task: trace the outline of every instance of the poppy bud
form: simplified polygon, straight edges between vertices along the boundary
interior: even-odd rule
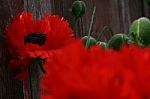
[[[88,40],[89,40],[89,42],[87,46],[89,48],[94,45],[96,45],[96,41],[97,43],[96,39],[91,36],[88,38],[88,36],[84,36],[82,39],[83,40],[83,44],[86,45]]]
[[[129,40],[130,41],[128,36],[125,34],[116,34],[109,40],[108,45],[108,46],[114,48],[115,50],[119,50],[122,45],[125,44],[129,44]]]
[[[84,1],[74,1],[72,7],[72,14],[77,18],[81,17],[85,14],[86,10],[86,5]]]
[[[130,29],[129,33],[133,40],[140,46],[146,46],[150,45],[150,20],[148,18],[144,17],[143,17],[141,18],[140,18],[134,21],[131,26]]]
[[[97,42],[97,45],[101,46],[103,48],[108,48],[108,44],[105,42]]]

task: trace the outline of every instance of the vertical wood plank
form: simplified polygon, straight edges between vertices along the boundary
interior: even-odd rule
[[[128,2],[130,17],[131,17],[131,21],[132,21],[138,18],[146,15],[144,8],[144,1],[146,0],[129,0]]]
[[[40,91],[39,85],[40,81],[41,77],[40,79],[41,74],[40,70],[38,66],[30,66],[29,71],[29,80],[25,81],[24,84],[25,88],[24,86],[24,92],[26,92],[28,93],[24,95],[27,95],[23,98],[26,99],[40,99],[39,95]],[[33,15],[35,19],[39,19],[43,17],[44,14],[50,14],[51,12],[51,0],[24,0],[24,10],[28,12],[31,12]]]
[[[23,99],[23,93],[22,82],[14,80],[11,74],[11,71],[8,69],[6,63],[7,65],[7,59],[8,57],[6,49],[5,50],[6,46],[4,44],[4,40],[0,40],[0,55],[2,55],[0,59],[0,99]],[[1,11],[0,16],[0,39],[1,37],[1,36],[5,34],[5,30],[6,28],[10,23],[10,21],[14,15],[15,16],[18,12],[19,13],[24,10],[23,9],[22,6],[23,6],[23,2],[19,0],[0,0],[0,13]]]
[[[122,15],[123,17],[122,18],[124,26],[124,33],[128,34],[130,25],[131,23],[130,15],[129,10],[129,5],[128,7],[129,3],[129,0],[121,0],[122,11]]]

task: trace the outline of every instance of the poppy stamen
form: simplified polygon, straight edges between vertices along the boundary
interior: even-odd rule
[[[28,34],[28,35],[24,37],[24,41],[25,45],[27,43],[39,44],[37,45],[41,46],[45,43],[47,39],[47,35],[42,33],[32,33]]]

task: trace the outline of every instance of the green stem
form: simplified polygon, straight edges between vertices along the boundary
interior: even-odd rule
[[[79,17],[78,19],[76,16],[75,20],[75,24],[73,28],[74,32],[76,33],[77,28],[78,24]]]
[[[90,42],[91,41],[89,41],[92,28],[94,19],[96,8],[95,6],[93,12],[90,23],[90,25],[88,33],[87,37],[88,35],[88,40],[87,40],[86,44],[87,48],[88,46]]]
[[[34,88],[32,81],[33,81],[32,74],[33,76],[32,71],[35,64],[35,60],[33,59],[30,64],[30,67],[28,68],[29,76],[30,86],[31,94],[31,98],[34,99],[34,92],[35,86]]]
[[[37,58],[37,62],[39,67],[42,72],[42,73],[46,73],[46,72],[43,67],[43,61],[39,58]]]
[[[31,99],[39,99],[38,96],[39,98],[38,92],[39,94],[39,85],[40,77],[40,73],[38,65],[39,65],[37,61],[37,59],[33,59],[31,63],[31,66],[29,68],[29,75],[30,83],[31,95]]]

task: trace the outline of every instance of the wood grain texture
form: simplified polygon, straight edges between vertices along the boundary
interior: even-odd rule
[[[25,85],[24,89],[25,87],[24,91],[26,92],[30,92],[24,95],[24,99],[40,99],[39,95],[40,91],[40,90],[39,86],[41,73],[39,68],[37,67],[39,66],[30,66],[29,71],[29,78],[26,82],[25,80],[24,87]],[[51,12],[51,0],[24,0],[24,11],[31,12],[36,20],[37,19],[38,19],[42,18],[44,14],[50,14]]]
[[[86,35],[87,31],[88,32],[90,21],[91,16],[94,6],[96,6],[97,7],[94,22],[93,31],[92,35],[96,38],[97,38],[99,34],[98,33],[102,30],[104,26],[108,26],[111,27],[114,33],[128,33],[131,22],[137,18],[144,16],[144,9],[141,7],[145,7],[143,6],[144,0],[136,0],[137,2],[134,0],[83,0],[85,1],[87,6],[87,10],[86,14],[82,17],[78,24],[78,29],[76,32],[76,36],[81,36]],[[58,14],[65,17],[68,21],[69,20],[71,26],[73,27],[75,23],[73,16],[72,17],[70,12],[68,11],[71,7],[73,0],[53,0],[52,11],[53,14]],[[106,33],[107,37],[109,34],[110,33]]]
[[[147,6],[144,0],[132,0],[84,0],[86,3],[87,7],[87,11],[85,15],[79,20],[77,29],[75,32],[76,37],[80,37],[86,35],[87,32],[89,27],[91,16],[94,6],[96,6],[96,13],[92,30],[92,34],[96,39],[104,26],[110,26],[112,29],[114,33],[128,33],[130,25],[131,25],[132,21],[142,16],[149,16],[149,11]],[[10,23],[11,19],[19,13],[25,11],[34,13],[33,14],[35,19],[36,18],[42,18],[43,14],[55,14],[59,15],[63,17],[69,21],[71,27],[74,27],[75,21],[74,17],[73,17],[69,11],[74,0],[0,0],[0,32],[1,35],[5,33],[6,26],[7,27]],[[39,99],[38,93],[40,91],[38,87],[40,78],[40,72],[38,68],[34,67],[30,68],[35,70],[35,73],[30,75],[31,79],[27,79],[29,80],[23,82],[17,81],[12,78],[10,70],[7,68],[6,63],[8,62],[7,57],[7,52],[4,45],[3,40],[0,35],[0,89],[0,99]],[[110,35],[109,32],[105,32],[106,35],[109,39]]]
[[[10,71],[7,67],[7,65],[6,65],[8,61],[7,60],[8,57],[7,52],[5,48],[4,40],[1,39],[0,42],[1,43],[0,46],[0,52],[2,56],[1,55],[0,70],[0,99],[23,99],[23,89],[22,84],[23,86],[22,82],[15,80],[14,80]],[[10,21],[14,15],[15,16],[18,13],[22,11],[23,11],[22,5],[23,7],[23,2],[19,0],[0,0],[0,13],[1,11],[0,16],[0,39],[1,37],[1,36],[5,34],[5,30],[8,25],[9,25]]]

